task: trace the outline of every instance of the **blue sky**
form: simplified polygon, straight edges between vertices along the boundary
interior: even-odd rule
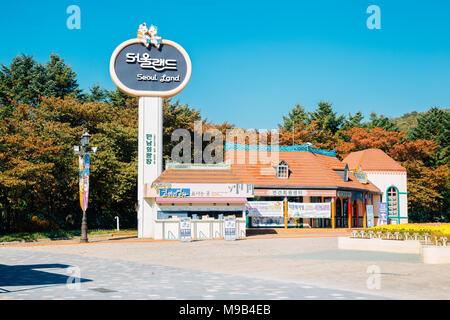
[[[217,123],[226,121],[245,128],[275,128],[285,114],[298,102],[311,112],[320,100],[330,100],[339,114],[361,110],[367,117],[372,111],[389,116],[398,116],[411,111],[426,111],[430,106],[450,107],[450,1],[397,1],[335,1],[331,0],[250,2],[240,1],[70,1],[59,0],[55,1],[0,1],[0,63],[9,64],[11,59],[19,53],[31,54],[44,63],[52,52],[59,54],[77,72],[80,85],[84,89],[97,83],[109,89],[115,88],[109,76],[109,59],[116,46],[127,39],[134,38],[139,24],[143,22],[158,25],[160,36],[180,43],[190,55],[193,65],[193,74],[187,87],[175,98],[200,110],[203,116]],[[369,30],[366,25],[368,5],[377,4],[381,10],[381,30]],[[81,30],[68,30],[66,7],[75,4],[81,8]]]

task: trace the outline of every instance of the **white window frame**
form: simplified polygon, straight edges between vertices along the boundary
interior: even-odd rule
[[[289,177],[289,167],[285,161],[282,161],[277,165],[276,170],[276,174],[278,179],[288,179]]]
[[[392,186],[387,189],[388,210],[388,216],[393,217],[397,217],[399,214],[399,203],[398,190],[396,187]]]

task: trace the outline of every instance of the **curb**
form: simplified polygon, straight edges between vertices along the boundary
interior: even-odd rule
[[[23,244],[43,242],[50,241],[56,241],[73,240],[80,239],[80,235],[76,237],[55,238],[43,238],[32,240],[10,241],[12,242],[0,242],[1,246],[5,245],[14,244]],[[110,233],[112,234],[92,235],[88,237],[91,238],[108,237],[121,236],[132,236],[136,235],[137,237],[137,233],[132,233],[116,234]]]

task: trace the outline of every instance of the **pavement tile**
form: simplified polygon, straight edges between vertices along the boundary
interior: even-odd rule
[[[48,299],[58,300],[81,299],[247,299],[330,299],[330,297],[350,299],[380,299],[380,297],[345,291],[339,291],[306,285],[234,275],[197,271],[173,267],[127,261],[123,260],[119,261],[85,256],[37,251],[24,251],[11,248],[2,248],[0,270],[0,299],[31,299],[35,300]],[[71,267],[79,268],[80,278],[74,276],[65,272]]]

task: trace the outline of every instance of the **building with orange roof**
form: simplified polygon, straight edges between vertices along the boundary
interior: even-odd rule
[[[383,202],[389,181],[380,182],[377,176],[381,172],[387,180],[399,174],[406,178],[406,170],[385,154],[373,149],[352,153],[343,162],[337,158],[334,150],[330,151],[318,149],[309,144],[293,146],[262,146],[225,143],[224,164],[192,164],[166,163],[166,168],[152,185],[145,185],[146,204],[152,207],[153,216],[145,217],[144,227],[146,235],[158,239],[171,238],[167,227],[159,227],[163,221],[170,222],[182,218],[190,218],[194,221],[213,221],[208,229],[193,236],[198,238],[221,237],[220,232],[214,232],[212,225],[227,216],[236,216],[241,234],[245,234],[245,227],[288,227],[333,228],[364,227],[378,224],[379,203]],[[402,192],[407,188],[395,180],[395,187]],[[174,229],[170,232],[175,239],[178,232]]]
[[[379,149],[367,149],[360,151],[350,153],[342,162],[346,163],[351,171],[356,172],[363,172],[367,175],[367,179],[374,185],[377,186],[382,193],[382,202],[387,203],[388,223],[393,224],[408,223],[407,193],[407,175],[406,168],[403,167],[383,151]],[[379,215],[377,210],[375,216]]]

